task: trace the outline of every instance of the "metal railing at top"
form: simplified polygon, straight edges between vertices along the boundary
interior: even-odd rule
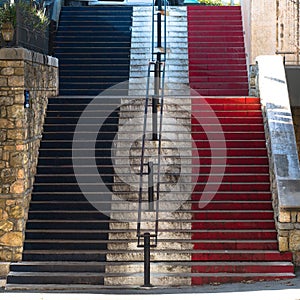
[[[35,23],[40,21],[39,20],[35,21],[32,16],[27,11],[22,9],[22,6],[16,5],[16,9],[17,21],[15,32],[15,47],[22,47],[38,52],[45,54],[49,54],[49,25],[47,25],[42,28],[37,28]]]
[[[164,102],[165,70],[166,52],[166,38],[167,34],[166,23],[167,12],[166,5],[166,1],[158,0],[156,7],[153,1],[152,12],[152,55],[151,60],[148,65],[148,70],[146,88],[146,94],[144,110],[143,130],[139,182],[138,214],[137,227],[137,247],[144,247],[144,286],[151,286],[150,281],[150,249],[157,246],[158,239],[160,187],[161,167],[162,141]],[[157,144],[156,164],[152,161],[146,161],[146,144],[148,140],[155,141]],[[143,200],[145,176],[148,176],[148,199],[147,210],[143,209],[144,200]],[[146,211],[154,214],[153,228],[149,228],[149,222],[143,226],[146,222],[143,221],[143,215]],[[150,99],[152,108],[152,132],[148,130],[149,111]],[[148,168],[146,173],[145,170],[146,164]],[[151,86],[152,80],[154,85]],[[151,90],[154,93],[151,95]]]
[[[4,1],[0,1],[0,5],[8,4],[15,5],[16,11],[16,19],[15,32],[13,40],[9,42],[5,42],[2,38],[0,41],[0,47],[23,47],[44,54],[53,54],[53,46],[54,36],[56,31],[63,2],[63,0],[21,0],[23,1],[16,0],[13,2],[6,0]],[[41,26],[40,18],[29,12],[29,9],[23,9],[22,4],[26,3],[40,12],[38,13],[45,16],[44,21],[46,23]]]

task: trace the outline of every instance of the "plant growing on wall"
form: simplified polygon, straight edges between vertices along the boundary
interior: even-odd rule
[[[16,5],[14,4],[6,3],[1,7],[0,8],[0,22],[1,26],[6,23],[11,23],[15,28],[16,24]]]
[[[223,5],[222,0],[198,0],[199,3],[205,5],[219,6]]]
[[[46,29],[49,24],[49,20],[45,13],[44,9],[38,8],[23,0],[16,2],[18,3],[13,3],[7,2],[2,6],[0,8],[0,26],[6,23],[11,23],[15,29],[17,22],[17,10],[18,8],[23,17],[26,24],[32,26],[32,30],[43,31]]]

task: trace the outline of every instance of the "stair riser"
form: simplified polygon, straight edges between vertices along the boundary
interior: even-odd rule
[[[203,82],[209,83],[213,83],[215,82],[216,84],[221,83],[227,83],[225,82],[234,83],[244,83],[246,79],[245,77],[239,76],[236,77],[227,75],[223,76],[216,76],[218,75],[212,76],[214,77],[207,75],[209,76],[205,76],[199,77],[201,76],[195,76],[197,77],[190,76],[190,80],[191,80],[195,83],[205,83]]]
[[[242,21],[241,16],[238,12],[234,14],[230,15],[228,15],[228,12],[223,14],[219,13],[220,14],[215,14],[215,12],[211,12],[211,13],[206,12],[204,13],[198,13],[197,16],[194,16],[190,14],[188,14],[188,18],[191,23],[194,22],[203,22],[208,21],[210,24],[214,22],[215,21],[224,22],[226,25],[226,20],[227,22],[227,23],[236,22]]]
[[[243,274],[250,273],[283,273],[281,272],[287,273],[291,273],[294,271],[292,266],[288,265],[287,266],[281,265],[278,266],[274,265],[263,265],[255,264],[251,265],[228,265],[224,264],[224,265],[207,266],[207,265],[203,266],[199,265],[200,266],[193,266],[192,269],[194,273],[239,273]]]
[[[115,37],[108,35],[110,36],[101,36],[99,33],[97,37],[97,35],[93,36],[61,36],[63,37],[58,36],[56,37],[55,42],[55,43],[60,45],[61,47],[67,44],[68,43],[74,44],[74,39],[78,43],[77,46],[81,43],[87,43],[82,46],[86,47],[90,44],[96,43],[100,45],[102,43],[104,47],[109,47],[107,46],[111,43],[115,43]],[[119,47],[122,43],[123,48],[126,45],[130,47],[130,42],[129,44],[128,40],[130,37],[130,35],[126,36],[121,36],[117,38],[120,39],[119,44],[120,42]],[[96,41],[95,38],[99,38]],[[100,41],[103,39],[103,42]],[[238,38],[236,38],[237,40],[238,42]]]
[[[105,15],[104,16],[102,12],[99,12],[99,14],[94,13],[92,14],[71,14],[67,15],[63,14],[61,16],[60,21],[65,22],[70,22],[68,21],[77,22],[77,23],[80,28],[80,24],[82,24],[82,22],[89,22],[93,21],[102,22],[108,22],[113,25],[114,24],[118,24],[118,22],[128,22],[128,15],[120,14],[116,11],[112,13],[114,14]]]
[[[228,140],[261,140],[265,138],[265,133],[263,132],[248,132],[247,136],[243,133],[237,132],[238,133],[232,132],[224,132],[225,139]],[[205,140],[210,132],[205,131],[207,132],[205,133],[193,133],[193,138],[195,141],[200,140]]]
[[[228,276],[224,277],[220,276],[216,276],[212,277],[208,276],[202,277],[193,277],[192,280],[192,285],[202,285],[215,283],[220,284],[230,283],[249,282],[270,281],[272,281],[295,278],[291,275],[281,275],[279,272],[278,275],[269,276],[265,275],[264,277],[263,273],[261,276],[257,275],[250,275],[252,274],[241,276],[234,276],[236,277]]]
[[[113,13],[116,11],[129,12],[133,11],[131,7],[121,6],[123,7],[103,6],[87,6],[75,7],[69,6],[65,6],[63,7],[63,11],[65,14],[69,14],[73,15],[75,13],[84,13],[101,11],[101,13],[106,13],[108,12]]]
[[[82,30],[77,32],[75,31],[62,31],[60,30],[56,35],[56,42],[63,41],[65,42],[71,40],[69,39],[75,40],[73,39],[79,40],[79,41],[88,39],[87,35],[91,35],[96,38],[100,39],[102,38],[107,39],[108,37],[109,41],[115,33],[113,30],[109,31],[104,31],[98,28],[99,29],[94,29],[94,31],[91,27],[89,30]],[[121,36],[121,41],[127,40],[128,36],[130,39],[130,33],[127,28],[127,30],[122,31],[118,31],[118,32]]]
[[[42,203],[40,204],[32,202],[30,207],[31,211],[31,212],[40,211],[45,211],[45,212],[53,210],[58,211],[63,211],[65,210],[70,212],[74,211],[78,211],[82,210],[86,212],[94,212],[97,210],[89,203],[79,203],[73,202],[67,203],[63,203],[63,199],[60,203],[53,203],[53,201],[49,201],[49,203]]]
[[[195,166],[211,166],[212,164],[217,165],[226,166],[230,165],[241,166],[240,170],[240,173],[242,173],[244,166],[251,165],[263,165],[263,166],[268,164],[268,158],[266,157],[256,157],[249,159],[250,158],[241,157],[237,157],[233,158],[224,156],[223,158],[213,157],[201,157],[201,152],[200,150],[199,157],[200,158],[193,158],[192,161]],[[58,162],[53,160],[53,163],[58,164],[63,164],[62,161]],[[197,145],[197,142],[194,143]],[[195,155],[196,157],[196,152]]]
[[[274,220],[273,222],[267,221],[263,222],[245,221],[235,222],[231,221],[215,222],[204,222],[198,221],[200,222],[194,222],[193,225],[193,229],[196,230],[232,230],[238,228],[241,230],[249,230],[254,229],[261,228],[261,230],[274,229]]]
[[[234,37],[234,38],[238,37],[243,39],[243,35],[244,36],[242,31],[219,31],[215,29],[216,30],[209,31],[207,28],[207,31],[199,33],[197,30],[193,31],[189,30],[188,36],[192,42],[194,38],[196,40],[199,38],[211,38],[211,34],[212,35],[217,38],[218,37],[227,37],[229,38]]]
[[[202,58],[197,55],[191,55],[190,58],[190,65],[207,65],[211,64],[228,65],[241,65],[245,64],[245,59],[244,57],[240,58],[237,56],[233,55],[229,58]],[[221,66],[220,69],[222,69]]]
[[[69,249],[77,250],[81,250],[80,247],[84,247],[84,243],[80,243],[83,241],[91,241],[90,245],[91,244],[93,244],[92,241],[103,240],[107,240],[108,237],[107,234],[100,231],[95,233],[87,232],[85,232],[81,233],[80,231],[68,232],[34,232],[28,231],[26,234],[26,240],[43,240],[41,239],[48,240],[59,240],[63,241],[66,240],[78,241],[78,249],[75,249],[71,248]],[[91,250],[100,250],[103,246],[105,244],[97,243],[93,245],[95,247],[90,249]],[[33,244],[25,243],[27,248],[26,249],[27,251],[30,247],[34,247],[34,245]],[[60,250],[58,249],[62,250],[64,249],[57,247],[52,249]],[[88,249],[81,249],[84,250],[88,250]]]
[[[27,224],[26,225],[27,230],[40,229],[40,230],[45,229],[52,230],[50,229],[61,230],[107,230],[108,228],[107,221],[106,223],[104,219],[103,222],[97,221],[83,222],[71,220],[74,222],[68,222],[63,220],[62,222],[53,222],[53,220],[47,222],[47,221],[40,221],[33,222],[32,220],[28,220]]]
[[[225,210],[229,211],[242,210],[272,210],[272,205],[271,201],[267,201],[262,203],[253,201],[239,203],[235,202],[235,203],[231,201],[232,202],[226,203],[211,202],[205,206],[205,210],[221,210],[219,211]],[[196,210],[197,210],[197,204],[192,204],[192,208]]]
[[[66,222],[69,220],[79,220],[77,221],[84,220],[101,220],[102,218],[101,214],[98,212],[91,212],[87,213],[81,212],[73,213],[75,212],[67,212],[69,213],[63,212],[46,212],[48,213],[42,212],[36,212],[30,211],[29,214],[28,219],[31,220],[43,220],[47,221],[54,220],[65,220]]]
[[[210,64],[205,63],[201,64],[190,64],[189,67],[190,72],[197,71],[213,71],[213,72],[222,70],[223,71],[228,71],[228,73],[232,71],[243,71],[247,72],[247,68],[245,64],[244,63],[240,64],[231,64],[227,65],[222,63],[217,63],[214,61]],[[213,96],[218,96],[223,97],[228,95],[210,95]],[[239,96],[244,96],[244,95],[236,95]],[[235,95],[231,95],[229,96],[233,96]],[[249,96],[247,95],[249,94],[245,95],[246,96]]]
[[[25,253],[23,255],[23,260],[26,261],[79,261],[83,262],[100,261],[105,261],[106,257],[105,255],[101,254],[80,254],[82,255],[74,254],[45,254],[35,254],[37,253],[32,254],[28,253],[29,254]],[[98,280],[100,281],[102,276],[98,276]],[[62,284],[62,280],[60,283]]]
[[[210,11],[216,13],[220,12],[225,11],[229,14],[229,13],[231,14],[233,12],[240,11],[241,8],[238,6],[229,6],[231,7],[225,6],[201,6],[199,9],[199,6],[189,6],[187,11],[189,12],[187,13],[194,13],[195,10],[197,14],[198,12],[199,14],[199,10],[204,12],[208,12]]]
[[[262,243],[256,243],[252,241],[248,243],[246,242],[231,242],[233,243],[227,242],[223,242],[221,241],[217,243],[204,243],[198,242],[194,244],[194,249],[197,250],[209,250],[207,251],[214,250],[263,250],[277,250],[278,246],[277,242],[271,242],[265,241]],[[199,271],[199,272],[211,272],[209,269],[206,271],[204,269]],[[243,269],[242,268],[242,272],[249,272]],[[216,270],[216,272],[221,272],[221,270]],[[234,272],[230,270],[226,270],[226,271],[230,272],[228,271]],[[241,272],[241,271],[237,270],[235,271],[237,272]]]
[[[104,278],[100,275],[93,275],[95,276],[90,275],[82,276],[83,277],[78,276],[78,272],[76,277],[71,275],[67,276],[60,276],[58,272],[57,274],[53,274],[52,276],[38,276],[36,274],[32,274],[32,276],[23,276],[19,275],[18,277],[14,278],[13,276],[9,277],[8,284],[12,284],[16,283],[21,285],[24,284],[71,284],[79,284],[100,285],[104,285]]]
[[[272,211],[268,212],[258,212],[260,211],[252,212],[248,211],[238,212],[234,212],[228,211],[226,212],[208,212],[194,213],[194,219],[197,220],[249,220],[272,220],[274,216],[274,214]]]
[[[113,73],[112,74],[118,71],[122,73],[129,69],[127,64],[127,60],[128,59],[117,62],[112,62],[101,60],[103,61],[87,60],[74,60],[72,63],[72,59],[63,59],[60,65],[61,67],[61,71],[59,72],[74,72],[78,71],[83,72],[88,72],[89,70],[92,72],[105,72],[110,71]]]
[[[91,86],[94,84],[97,86],[104,87],[107,85],[103,84],[103,80],[107,80],[108,83],[109,81],[109,85],[113,85],[124,81],[127,81],[127,76],[110,76],[105,78],[104,77],[96,76],[92,78],[82,76],[62,77],[63,76],[59,77],[62,78],[64,83],[61,83],[62,86],[72,85],[76,85],[78,82],[78,85],[82,85]]]
[[[254,192],[250,192],[246,193],[244,192],[224,193],[218,192],[217,194],[213,193],[213,200],[216,201],[252,201],[250,200],[257,201],[267,201],[271,199],[271,193],[269,192],[260,193]],[[191,197],[192,201],[198,201],[201,197],[202,193],[193,193]],[[235,217],[234,219],[231,220],[235,220]],[[253,218],[256,219],[258,218]]]
[[[265,183],[257,184],[258,183],[251,184],[253,183],[245,184],[238,183],[230,184],[223,184],[223,183],[219,185],[218,190],[218,191],[223,192],[231,192],[229,191],[238,192],[243,191],[248,192],[255,191],[257,192],[262,191],[266,191],[266,192],[270,191],[270,183],[263,184]],[[200,192],[204,191],[207,187],[207,183],[202,183],[199,180],[194,189],[194,192]],[[216,183],[219,184],[219,182]]]
[[[92,265],[86,264],[76,264],[68,262],[64,263],[62,262],[59,264],[51,264],[41,262],[38,264],[39,263],[32,264],[28,263],[24,264],[18,263],[20,264],[12,263],[10,266],[10,271],[15,272],[77,272],[98,273],[103,273],[105,272],[105,268],[104,264],[96,263]]]
[[[239,32],[243,30],[242,24],[240,22],[240,26],[236,25],[228,25],[224,26],[224,24],[214,25],[206,24],[206,26],[205,27],[208,32],[216,31],[221,32],[226,32],[224,33],[231,32]],[[189,33],[199,32],[198,31],[198,26],[200,25],[193,25],[193,21],[189,26]],[[201,22],[200,20],[199,23]]]
[[[49,250],[47,251],[56,250],[105,250],[107,247],[107,243],[99,244],[101,243],[82,243],[79,239],[78,242],[74,243],[56,243],[58,244],[50,243],[25,243],[24,246],[24,250],[30,251],[31,250]]]
[[[238,232],[232,231],[230,232],[215,232],[199,233],[195,233],[192,235],[192,239],[197,240],[236,240],[234,239],[243,240],[260,240],[265,241],[272,240],[276,240],[277,236],[277,232]],[[227,249],[226,247],[227,243],[222,243],[222,241],[220,241],[220,245],[217,247],[221,247],[221,249],[231,250],[229,245]],[[198,249],[197,246],[202,246],[196,242],[194,248],[194,249]],[[254,250],[252,249],[242,249],[236,248],[238,249],[231,249],[234,250]],[[241,243],[236,243],[236,247],[237,246]],[[201,250],[205,250],[207,249],[202,249],[198,248]],[[208,247],[212,246],[213,247],[213,245],[208,246]],[[278,250],[276,249],[271,249],[274,250]]]
[[[273,252],[273,253],[266,251],[267,252],[257,253],[246,253],[248,252],[242,253],[202,253],[192,254],[192,260],[195,261],[201,261],[205,262],[212,261],[246,261],[250,262],[267,261],[271,262],[282,261],[290,261],[292,257],[291,253],[287,253],[281,254],[278,252]]]
[[[108,88],[112,86],[110,85],[109,85],[104,89],[89,88],[86,86],[83,87],[85,88],[79,88],[77,89],[73,87],[68,87],[60,88],[61,94],[67,96],[72,96],[75,94],[73,93],[78,93],[78,95],[90,96],[96,96],[100,94],[106,90]],[[126,96],[128,96],[128,89],[124,89],[124,90],[119,89],[114,93],[121,97]]]
[[[56,33],[61,35],[74,33],[75,34],[81,34],[81,32],[102,32],[103,34],[110,33],[114,33],[116,29],[108,23],[104,25],[103,23],[101,27],[99,27],[99,22],[97,22],[97,25],[85,24],[85,22],[81,22],[81,24],[77,23],[79,25],[75,26],[74,22],[70,22],[62,21],[60,22],[59,31]],[[121,21],[118,25],[118,32],[121,33],[128,34],[128,25],[131,22],[125,22],[128,23],[128,24],[124,24]],[[235,30],[235,27],[233,27],[232,30]],[[80,31],[78,30],[80,27]],[[222,28],[219,29],[222,30]]]
[[[266,156],[267,156],[267,150],[265,149],[255,149],[251,150],[239,149],[233,149],[235,150],[230,149],[226,149],[226,153],[227,157],[238,157],[236,156],[245,157],[254,157],[261,156],[259,157]],[[201,156],[205,157],[210,156],[212,155],[212,151],[213,151],[213,156],[216,157],[223,157],[224,155],[224,150],[219,150],[213,149],[215,150],[210,149],[206,150],[202,149],[200,150]]]
[[[238,71],[240,70],[232,71],[223,71],[218,70],[214,71],[196,70],[191,70],[190,73],[189,72],[191,78],[205,77],[204,78],[215,76],[219,77],[221,76],[225,78],[227,77],[225,76],[232,77],[242,77],[244,78],[248,76],[246,70],[242,71],[244,70]]]
[[[130,49],[130,43],[128,39],[124,39],[119,43],[114,40],[116,39],[110,39],[112,40],[106,42],[103,40],[102,42],[98,42],[94,40],[91,38],[86,38],[88,39],[76,42],[72,41],[74,40],[60,42],[58,41],[55,42],[54,46],[57,46],[58,42],[59,42],[59,46],[63,48],[69,47],[70,51],[74,48],[83,47],[97,47],[101,48],[105,47],[109,49],[109,48],[113,48],[120,47]]]
[[[198,121],[199,120],[205,124],[205,120],[201,121],[201,118],[213,118],[217,117],[219,119],[219,123],[224,124],[222,121],[224,120],[219,118],[224,118],[225,121],[232,121],[233,125],[235,122],[229,118],[239,118],[235,120],[237,124],[244,124],[238,122],[243,122],[241,118],[248,118],[247,121],[252,121],[248,119],[250,118],[255,118],[255,122],[259,117],[261,121],[262,119],[262,112],[260,111],[226,111],[228,112],[220,111],[215,111],[214,114],[210,111],[200,111],[196,110],[195,112],[193,109],[193,116],[198,118],[197,123]]]

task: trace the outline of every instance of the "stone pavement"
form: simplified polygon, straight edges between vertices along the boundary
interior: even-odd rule
[[[261,282],[255,283],[251,282],[232,284],[227,284],[215,286],[211,285],[189,288],[180,288],[162,289],[154,288],[149,290],[143,289],[102,289],[94,292],[72,293],[38,293],[26,292],[28,293],[18,292],[0,293],[0,300],[80,300],[84,299],[93,300],[149,300],[155,298],[155,300],[181,300],[185,297],[185,300],[232,300],[246,300],[250,299],[261,300],[265,300],[269,299],[276,300],[300,300],[300,269],[297,272],[297,278],[290,280],[267,282]]]

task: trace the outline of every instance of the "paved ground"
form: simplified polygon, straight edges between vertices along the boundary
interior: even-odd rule
[[[190,288],[183,288],[161,289],[154,288],[149,290],[139,289],[130,289],[114,290],[116,289],[99,290],[94,292],[74,293],[53,293],[15,292],[4,292],[0,294],[0,300],[80,300],[84,299],[91,300],[149,300],[155,298],[155,300],[238,300],[246,300],[250,299],[259,300],[300,300],[300,270],[297,270],[297,279],[272,282],[265,282],[253,283],[253,282],[234,284],[228,284],[216,286],[206,286]]]

